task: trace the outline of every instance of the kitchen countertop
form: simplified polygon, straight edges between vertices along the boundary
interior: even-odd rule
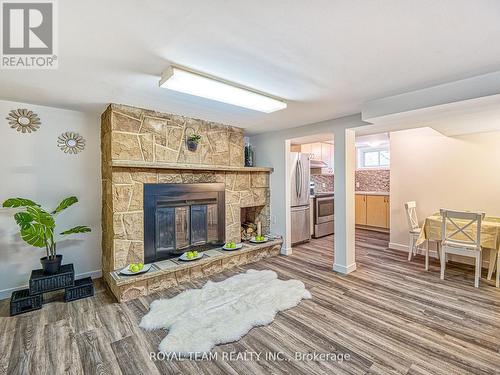
[[[356,191],[355,194],[360,195],[374,195],[389,196],[390,194],[389,192],[377,191]]]
[[[389,196],[390,194],[390,192],[377,191],[355,191],[355,194],[360,195],[372,195]],[[333,192],[317,192],[318,196],[329,194],[333,194]],[[310,199],[315,198],[315,195],[310,195]]]

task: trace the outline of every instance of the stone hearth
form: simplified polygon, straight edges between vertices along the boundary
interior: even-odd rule
[[[133,276],[123,276],[117,271],[111,273],[111,282],[107,281],[113,293],[120,302],[124,302],[138,297],[147,295],[165,289],[177,286],[181,283],[212,275],[229,269],[258,261],[269,257],[279,255],[283,240],[279,239],[262,244],[244,244],[242,249],[234,251],[215,250],[210,250],[206,252],[204,258],[194,262],[184,262],[177,260],[166,260],[154,263],[150,271],[144,274]]]
[[[131,262],[144,262],[144,236],[143,183],[212,183],[216,182],[225,184],[225,225],[226,241],[240,242],[241,208],[259,206],[259,215],[264,233],[269,233],[269,175],[271,168],[244,168],[244,150],[242,129],[220,124],[116,104],[111,104],[102,115],[101,134],[103,193],[103,274],[111,289],[116,286],[116,280],[111,276],[111,272],[121,269]],[[202,136],[198,149],[194,152],[186,150],[186,131],[198,133]]]

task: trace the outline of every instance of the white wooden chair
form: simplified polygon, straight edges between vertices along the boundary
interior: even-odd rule
[[[465,212],[442,209],[440,211],[442,218],[442,227],[441,236],[442,240],[441,247],[441,279],[444,280],[444,275],[446,264],[446,254],[453,254],[475,258],[475,288],[479,287],[479,282],[481,274],[481,231],[481,224],[485,214],[483,213]],[[447,228],[449,223],[453,228],[451,231]]]
[[[416,201],[409,201],[404,204],[409,228],[409,248],[408,261],[411,261],[412,256],[417,254],[418,249],[417,248],[416,242],[419,237],[421,232],[424,229],[419,226],[419,224],[416,209]],[[425,269],[428,270],[429,264],[429,243],[427,239],[426,243],[425,264]],[[438,255],[439,257],[439,250]]]

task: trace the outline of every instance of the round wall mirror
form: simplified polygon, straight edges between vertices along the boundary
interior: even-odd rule
[[[11,110],[8,115],[7,119],[11,128],[15,129],[19,132],[24,133],[29,133],[34,132],[38,130],[41,124],[40,119],[38,115],[27,109],[18,109],[16,110]]]
[[[58,146],[63,152],[71,154],[76,154],[84,150],[85,146],[85,140],[82,136],[77,133],[73,132],[65,132],[58,137]]]

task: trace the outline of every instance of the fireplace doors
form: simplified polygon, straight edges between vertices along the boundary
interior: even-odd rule
[[[224,183],[200,183],[198,184],[144,184],[144,254],[146,263],[177,257],[186,251],[193,250],[201,251],[220,246],[224,242],[225,234],[225,222]]]

